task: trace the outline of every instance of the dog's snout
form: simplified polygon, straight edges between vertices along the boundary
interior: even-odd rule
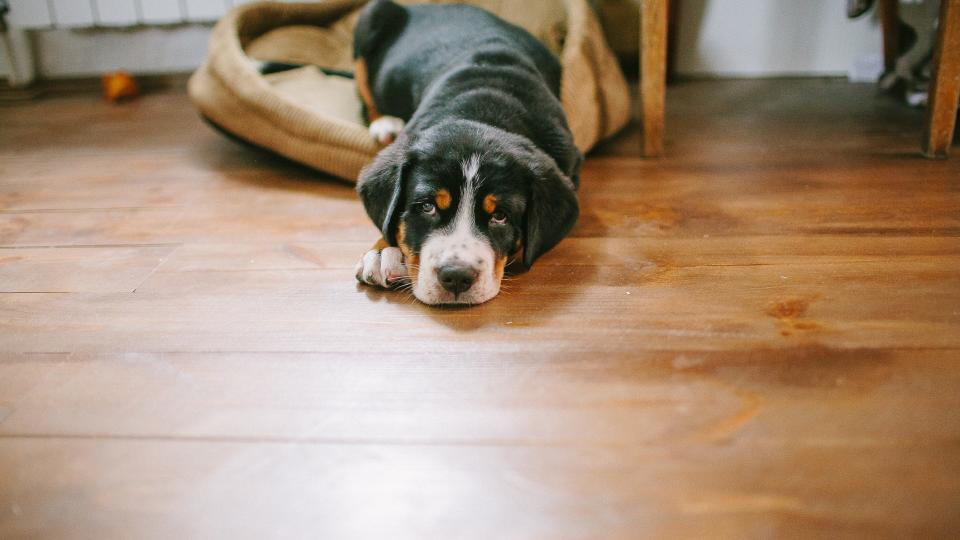
[[[455,294],[458,294],[469,290],[477,279],[479,272],[471,267],[460,265],[445,265],[438,269],[438,277],[440,282],[444,289]]]

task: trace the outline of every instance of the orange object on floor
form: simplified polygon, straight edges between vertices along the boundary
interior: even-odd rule
[[[139,88],[134,78],[128,73],[124,71],[118,71],[103,75],[102,80],[103,94],[105,99],[111,102],[115,103],[125,99],[136,98],[139,94]]]

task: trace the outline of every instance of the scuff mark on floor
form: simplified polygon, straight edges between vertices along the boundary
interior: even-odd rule
[[[825,328],[822,325],[805,317],[812,301],[817,299],[792,298],[772,303],[765,314],[778,320],[781,328],[781,335],[785,337],[791,336],[798,331],[803,332],[823,330]]]
[[[733,392],[740,400],[740,407],[734,414],[726,416],[707,426],[701,432],[702,438],[709,442],[727,442],[739,431],[760,413],[766,401],[762,395],[745,389],[734,388]]]

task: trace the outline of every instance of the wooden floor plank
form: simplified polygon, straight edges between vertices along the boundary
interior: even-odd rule
[[[154,273],[132,298],[125,295],[4,295],[0,311],[0,348],[11,352],[206,351],[331,351],[354,354],[374,354],[401,350],[413,354],[448,351],[469,352],[478,346],[503,352],[561,351],[612,352],[652,348],[715,348],[786,345],[797,340],[815,340],[832,347],[959,347],[960,278],[940,261],[898,264],[888,262],[820,267],[758,266],[702,266],[659,273],[656,267],[545,267],[538,270],[538,279],[509,281],[502,297],[510,302],[497,302],[467,310],[438,310],[413,303],[409,296],[367,290],[357,285],[347,270],[286,270],[250,272]],[[592,281],[591,286],[558,293],[565,283]],[[357,339],[359,328],[375,330],[376,339]],[[631,313],[630,325],[621,323],[624,312]],[[896,287],[898,280],[910,282],[910,287]],[[589,317],[594,324],[584,327],[582,318]],[[883,295],[874,294],[879,287],[886,287]],[[726,283],[719,291],[714,283]]]
[[[149,277],[176,248],[175,246],[139,246],[91,247],[70,248],[0,248],[0,293],[71,292],[95,293],[120,292],[132,292]],[[65,273],[64,268],[71,268]]]
[[[850,264],[889,261],[906,262],[923,259],[942,259],[947,261],[960,255],[960,238],[935,236],[911,236],[873,235],[865,237],[846,235],[819,235],[759,236],[675,237],[610,237],[606,238],[572,237],[565,240],[537,262],[537,266],[616,266],[627,265],[644,266],[655,265],[673,268],[696,266],[819,265]],[[182,245],[163,267],[162,272],[268,270],[335,268],[352,269],[357,261],[356,253],[361,253],[371,245],[367,242],[315,241],[301,242],[190,243]]]
[[[711,445],[734,441],[739,445],[913,446],[917,444],[953,444],[960,439],[960,371],[960,350],[872,349],[831,349],[815,343],[789,347],[740,351],[648,350],[598,357],[579,353],[529,354],[509,360],[493,353],[477,354],[466,360],[450,353],[414,360],[399,352],[362,358],[320,353],[168,353],[19,355],[0,364],[0,393],[8,404],[6,418],[0,424],[0,436],[208,439],[255,439],[332,444],[354,441],[387,443],[576,446],[584,443],[607,446]],[[892,407],[891,402],[904,387],[920,393],[909,408]]]
[[[334,446],[285,443],[15,439],[0,439],[0,469],[13,488],[0,494],[0,503],[14,511],[0,525],[4,538],[85,537],[81,531],[95,531],[100,539],[193,537],[210,538],[428,538],[455,535],[461,538],[677,538],[737,538],[786,534],[799,537],[861,538],[946,537],[958,525],[955,510],[960,464],[951,446],[913,446],[909,463],[902,459],[902,448],[877,447],[837,448],[829,444],[776,447],[649,448],[644,446],[567,448],[348,445]],[[800,474],[798,470],[815,463],[814,474]],[[769,474],[775,470],[796,471],[790,474]]]

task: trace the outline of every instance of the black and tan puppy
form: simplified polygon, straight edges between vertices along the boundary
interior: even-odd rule
[[[426,304],[476,304],[490,300],[498,294],[506,263],[515,255],[526,268],[567,234],[578,217],[577,189],[582,156],[575,146],[558,98],[561,68],[557,58],[529,33],[478,8],[461,5],[419,5],[404,7],[387,0],[375,0],[366,7],[356,27],[354,39],[358,88],[366,106],[372,135],[384,143],[391,142],[361,174],[357,188],[369,215],[382,231],[383,241],[365,255],[357,267],[357,278],[366,284],[388,287],[411,279],[413,295]]]

